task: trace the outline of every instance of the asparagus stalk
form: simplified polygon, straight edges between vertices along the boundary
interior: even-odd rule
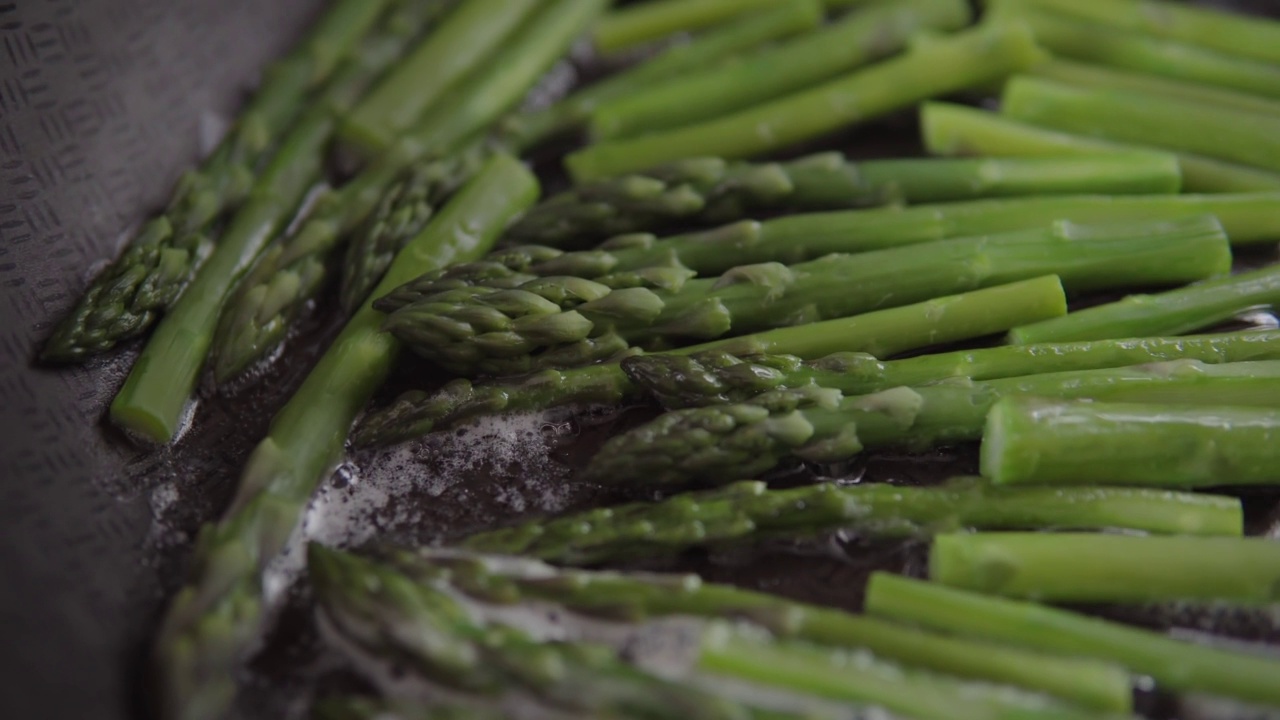
[[[42,350],[42,359],[53,362],[77,362],[145,332],[178,299],[214,248],[214,221],[250,200],[258,167],[271,154],[308,104],[308,95],[338,75],[333,84],[339,87],[351,82],[352,70],[338,72],[339,65],[359,66],[360,58],[347,59],[362,42],[376,44],[386,29],[363,39],[392,1],[340,0],[332,5],[298,46],[264,73],[263,84],[212,156],[178,183],[164,212],[146,223],[120,257],[95,278],[69,314],[59,324]]]
[[[1086,309],[1058,318],[1012,329],[1008,341],[1018,344],[1091,340],[1130,336],[1143,333],[1176,335],[1210,326],[1257,308],[1273,306],[1280,302],[1280,265],[1191,285],[1187,287],[1159,294],[1130,296],[1118,301]]]
[[[742,619],[768,630],[773,636],[827,646],[864,649],[883,659],[966,678],[995,682],[1045,693],[1084,708],[1123,713],[1132,710],[1129,676],[1108,665],[1023,652],[994,645],[975,644],[835,610],[790,601],[772,595],[704,582],[696,575],[659,575],[561,569],[533,560],[485,556],[446,550],[394,553],[388,562],[416,582],[441,583],[482,603],[512,608],[528,602],[549,603],[587,617],[639,623],[659,618],[691,616],[710,619]]]
[[[684,280],[684,269],[702,275],[722,273],[738,265],[769,262],[794,263],[836,253],[867,252],[950,238],[1025,231],[1028,238],[1057,220],[1096,224],[1187,218],[1194,215],[1216,215],[1233,244],[1248,245],[1280,239],[1280,217],[1274,211],[1280,193],[1217,195],[1091,196],[1035,197],[946,203],[932,206],[857,210],[788,216],[765,221],[743,221],[710,230],[657,239],[647,235],[622,235],[594,250],[566,253],[544,246],[515,247],[492,254],[482,262],[448,268],[420,278],[378,301],[389,312],[434,294],[474,285],[508,289],[543,276],[572,276],[623,285],[667,279]],[[948,181],[939,176],[939,186]]]
[[[1006,85],[1000,111],[1014,119],[1068,131],[1124,141],[1136,141],[1177,150],[1182,150],[1280,172],[1280,142],[1275,136],[1280,126],[1280,117],[1224,109],[1197,102],[1172,98],[1155,93],[1074,87],[1049,80],[1031,77],[1015,77]]]
[[[453,88],[465,87],[465,77],[499,48],[525,23],[539,6],[537,0],[460,0],[456,9],[449,14],[435,34],[411,53],[361,101],[346,118],[342,128],[343,140],[369,155],[387,150],[397,136],[416,126],[424,115]]]
[[[486,143],[478,141],[438,160],[417,165],[409,170],[400,182],[390,188],[360,229],[349,242],[344,262],[340,294],[341,305],[349,314],[356,311],[380,280],[398,251],[426,225],[437,206],[474,175],[494,150]]]
[[[1091,88],[1156,94],[1185,101],[1206,104],[1226,110],[1240,111],[1263,115],[1280,116],[1280,102],[1256,95],[1193,82],[1182,81],[1149,74],[1132,72],[1062,59],[1052,59],[1028,69],[1028,74],[1071,85]]]
[[[462,547],[475,551],[525,555],[559,563],[589,564],[672,554],[695,547],[712,547],[776,538],[810,538],[841,530],[872,538],[924,537],[959,529],[1003,530],[1024,529],[1123,529],[1176,534],[1240,536],[1242,519],[1238,500],[1223,496],[1118,488],[997,488],[963,477],[936,487],[904,487],[878,483],[847,486],[824,484],[781,490],[768,490],[763,482],[741,481],[713,490],[677,495],[663,501],[602,508],[476,534],[463,541]]]
[[[998,332],[1019,322],[1018,317],[1042,318],[1060,316],[1065,312],[1065,298],[1058,278],[1049,276],[851,317],[754,334],[673,351],[672,355],[708,351],[750,353],[785,352],[808,359],[845,351],[869,352],[881,357],[936,344],[959,341]],[[365,419],[354,436],[356,445],[377,445],[407,440],[437,429],[446,429],[479,416],[504,412],[535,411],[574,403],[615,405],[640,394],[616,361],[560,371],[550,369],[527,377],[481,384],[462,379],[452,381],[436,392],[410,391],[400,396],[390,407]]]
[[[737,355],[719,350],[685,354],[654,354],[625,358],[620,365],[630,381],[660,402],[668,410],[744,401],[764,392],[813,386],[836,389],[845,394],[865,394],[901,386],[914,386],[954,377],[967,377],[976,381],[1057,372],[1092,370],[1182,359],[1214,363],[1280,359],[1280,332],[1267,331],[1252,333],[1229,333],[1191,337],[1153,337],[1011,346],[923,355],[900,360],[882,361],[867,353],[841,352],[808,363],[794,355]]]
[[[776,262],[738,267],[717,278],[685,280],[678,269],[639,273],[639,284],[629,275],[605,277],[599,282],[572,277],[538,278],[509,289],[475,286],[430,295],[392,312],[385,327],[418,353],[462,375],[480,372],[509,375],[544,368],[569,367],[611,357],[630,344],[652,349],[847,316],[1052,273],[1059,275],[1068,291],[1182,283],[1226,273],[1231,265],[1227,238],[1214,218],[1199,217],[1169,222],[1084,226],[1062,221],[1045,230],[949,240],[854,255],[833,255],[788,267]]]
[[[941,676],[907,673],[896,667],[873,662],[861,654],[804,647],[782,647],[737,633],[714,634],[703,647],[699,665],[704,669],[767,686],[783,687],[839,701],[870,704],[907,717],[941,720],[990,720],[1096,718],[1100,713],[1059,707],[1034,698],[1024,698],[991,688],[962,684]],[[1101,717],[1134,717],[1130,715],[1106,714]]]
[[[1272,98],[1280,97],[1280,67],[1268,62],[1246,59],[1176,41],[1078,19],[1060,13],[1018,3],[1004,2],[992,3],[994,16],[1000,21],[1023,23],[1032,29],[1037,42],[1055,55],[1129,70],[1222,87]]]
[[[1180,187],[1180,172],[1176,159],[1162,152],[1101,154],[1066,158],[899,159],[852,162],[837,153],[824,153],[780,163],[727,162],[717,158],[691,158],[640,173],[588,183],[539,203],[507,231],[508,241],[572,248],[596,243],[600,238],[641,231],[652,232],[677,224],[732,222],[762,210],[814,212],[904,202],[913,204],[1009,196],[1084,193],[1113,194],[1174,193]],[[787,218],[759,223],[763,240],[790,227],[811,237],[816,223]],[[922,210],[893,218],[929,233],[934,227]],[[878,242],[872,237],[898,230],[888,221],[872,232],[863,230],[850,238],[858,244]],[[795,246],[796,238],[789,237],[775,242]],[[934,214],[945,216],[951,208],[941,205]],[[901,230],[888,237],[910,238]],[[665,241],[668,245],[681,246],[680,241]],[[830,223],[841,216],[827,215]],[[849,232],[831,234],[849,238]],[[893,214],[880,213],[886,221]]]
[[[1149,402],[1212,407],[1232,404],[1267,407],[1275,403],[1274,375],[1280,371],[1280,361],[1263,361],[1209,365],[1191,359],[1124,368],[1054,373],[976,382],[957,380],[912,388],[900,387],[865,396],[842,397],[837,390],[810,387],[762,394],[747,403],[673,411],[607,442],[584,470],[583,478],[604,483],[634,482],[650,486],[750,477],[769,470],[788,457],[823,462],[846,460],[860,452],[890,447],[919,450],[942,444],[981,439],[987,412],[1003,396],[1021,396],[1125,402]]]
[[[1193,599],[1213,599],[1254,602],[1274,602],[1280,575],[1280,544],[1265,538],[1146,537],[1104,534],[982,533],[974,534],[943,534],[934,538],[929,560],[929,578],[944,585],[990,594],[1052,602],[1142,602]]]
[[[605,0],[587,0],[580,2],[551,4],[541,11],[488,62],[479,67],[406,138],[343,187],[322,197],[307,221],[291,236],[279,238],[265,253],[232,300],[220,329],[214,366],[217,375],[225,380],[271,352],[285,337],[292,321],[323,286],[327,263],[338,244],[376,210],[382,195],[417,162],[426,163],[425,175],[449,174],[449,168],[469,169],[475,149],[464,142],[495,121],[525,94],[540,75],[555,62],[603,4]],[[446,186],[455,183],[457,178],[447,178]]]
[[[584,182],[637,171],[682,158],[710,155],[736,159],[777,150],[910,105],[920,100],[1001,79],[1014,71],[1032,65],[1039,52],[1024,28],[1017,26],[989,26],[923,45],[900,57],[855,72],[813,88],[710,121],[629,140],[597,144],[567,156],[565,164],[575,181]]]
[[[365,654],[401,659],[413,670],[445,686],[471,694],[500,697],[512,690],[523,690],[548,707],[609,716],[725,718],[731,720],[744,717],[737,703],[700,691],[684,683],[664,681],[626,666],[610,648],[569,642],[545,643],[518,629],[487,624],[483,619],[473,619],[465,605],[431,585],[417,584],[392,569],[311,544],[308,554],[308,566],[325,620],[335,633]]]
[[[203,528],[197,546],[195,568],[190,583],[177,594],[162,626],[155,657],[164,718],[218,718],[234,692],[233,667],[255,635],[261,609],[259,572],[277,553],[293,531],[296,520],[316,484],[336,466],[350,424],[387,374],[398,350],[395,340],[379,330],[382,316],[367,303],[353,317],[292,398],[273,420],[268,436],[255,449],[241,479],[236,495],[222,521]],[[478,256],[494,242],[502,227],[537,196],[537,182],[514,158],[500,155],[494,158],[398,256],[383,281],[384,290],[434,266]]]
[[[1102,403],[1078,404],[1041,404],[1009,398],[993,407],[987,423],[982,453],[983,473],[1002,483],[1050,482],[1071,484],[1104,482],[1173,487],[1268,484],[1280,482],[1280,469],[1275,462],[1274,442],[1280,434],[1280,416],[1274,410],[1228,406],[1239,398],[1222,397],[1213,407],[1179,408],[1159,404],[1141,405]]]
[[[839,21],[735,63],[678,78],[600,103],[591,114],[590,130],[596,140],[614,140],[696,124],[804,89],[901,51],[913,35],[921,31],[955,31],[971,23],[971,11],[965,0],[881,0],[858,9]]]
[[[711,27],[747,12],[780,4],[780,0],[659,0],[612,10],[596,23],[593,33],[594,44],[599,51],[609,54],[648,43],[682,31],[696,31]]]
[[[1109,151],[1129,152],[1155,149],[1141,144],[1127,144],[1059,132],[1021,123],[993,113],[964,106],[938,102],[926,102],[921,107],[921,124],[924,143],[929,152],[940,155],[1057,156],[1092,155]],[[1184,191],[1211,193],[1242,193],[1280,190],[1280,174],[1180,151],[1177,156],[1181,171]]]
[[[1152,0],[1026,0],[1031,4],[1105,24],[1214,49],[1221,52],[1273,63],[1280,63],[1280,22],[1255,15],[1237,15],[1206,6],[1182,5]]]
[[[574,640],[541,643],[518,629],[500,628],[482,614],[468,616],[468,608],[451,593],[447,582],[415,582],[393,568],[332,551],[312,550],[309,562],[326,617],[336,631],[368,652],[383,654],[396,651],[430,676],[453,686],[490,694],[509,686],[523,687],[547,704],[575,711],[621,711],[623,716],[743,718],[744,708],[761,702],[731,685],[719,684],[716,696],[696,689],[698,681],[717,676],[752,681],[786,692],[777,704],[788,716],[817,697],[855,706],[872,705],[903,712],[910,710],[913,717],[982,718],[1020,717],[1073,718],[1082,714],[1033,695],[1019,695],[964,684],[953,679],[904,670],[866,656],[778,640],[755,628],[738,629],[722,623],[688,627],[685,653],[662,656],[661,679],[623,665],[609,648],[585,646]],[[556,659],[558,672],[533,672],[535,657],[543,668]],[[641,667],[655,662],[641,651],[631,653]],[[770,676],[770,666],[791,668],[789,672]],[[936,704],[945,701],[950,712],[941,715]]]
[[[1280,704],[1280,686],[1273,681],[1280,671],[1280,661],[1257,654],[1233,652],[1175,639],[1145,630],[1027,602],[990,597],[882,573],[873,573],[864,602],[869,613],[960,635],[1075,656],[1103,659],[1120,663],[1135,672],[1152,676],[1160,686],[1181,691],[1202,691],[1228,697],[1275,705]]]
[[[743,13],[711,29],[687,43],[670,48],[654,57],[590,84],[542,110],[513,115],[504,121],[500,131],[503,139],[515,147],[527,151],[549,139],[578,129],[587,122],[593,109],[602,102],[628,94],[692,71],[701,71],[730,62],[738,55],[774,41],[815,29],[823,21],[823,6],[818,0],[790,0]]]

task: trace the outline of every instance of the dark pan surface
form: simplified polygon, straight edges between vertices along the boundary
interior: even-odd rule
[[[38,343],[81,291],[96,262],[114,253],[125,232],[162,203],[178,174],[198,159],[202,143],[238,105],[265,61],[278,54],[307,22],[320,0],[0,0],[0,506],[0,717],[126,719],[144,716],[139,674],[147,641],[163,602],[178,583],[195,529],[221,509],[244,459],[272,413],[301,379],[330,328],[314,322],[278,365],[243,394],[202,404],[194,429],[173,452],[140,452],[104,425],[102,415],[137,350],[135,345],[77,370],[37,369],[29,362]],[[376,519],[396,537],[426,540],[518,517],[620,499],[564,480],[607,432],[644,417],[640,410],[628,414],[533,425],[548,448],[546,459],[501,458],[453,469],[454,482],[404,495],[416,501],[408,523],[402,515]],[[862,577],[872,566],[919,567],[919,547],[855,547],[840,553],[829,547],[764,549],[746,570],[742,557],[684,558],[677,566],[706,572],[710,577],[844,606],[856,606]],[[972,454],[962,449],[917,457],[879,457],[864,465],[827,469],[832,474],[916,482],[974,469]],[[463,447],[511,441],[476,429],[471,436],[440,438],[397,455],[394,463],[355,458],[370,475],[438,473],[434,463]],[[852,154],[891,155],[917,152],[909,116],[846,137]],[[394,381],[400,386],[434,381],[437,374],[424,364],[405,362]],[[267,660],[266,679],[292,680],[281,670],[299,650],[287,644]],[[1249,503],[1256,529],[1280,522],[1268,497]],[[250,717],[268,717],[290,706],[287,698],[251,707]],[[350,493],[341,475],[327,486],[333,503]],[[1242,6],[1280,15],[1278,0],[1256,0]],[[1274,626],[1238,632],[1248,637],[1280,637]],[[294,626],[286,614],[283,635]]]

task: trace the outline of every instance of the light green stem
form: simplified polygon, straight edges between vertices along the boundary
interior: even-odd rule
[[[1280,660],[1252,654],[1234,652],[1177,640],[1152,632],[1032,603],[991,597],[883,573],[873,574],[864,603],[869,613],[961,635],[1073,656],[1090,657],[1114,661],[1138,673],[1149,675],[1161,686],[1173,690],[1201,691],[1271,705],[1280,705],[1280,686],[1274,679],[1280,676]]]
[[[630,140],[595,145],[567,156],[565,163],[574,179],[579,182],[640,170],[682,158],[715,155],[734,160],[780,149],[893,111],[931,97],[998,80],[1015,71],[1032,65],[1040,54],[1023,27],[988,26],[925,44],[902,56],[815,87],[747,110],[687,127]]]
[[[1117,140],[1139,142],[1257,167],[1274,172],[1280,171],[1280,117],[1220,108],[1199,102],[1134,91],[1075,87],[1050,80],[1019,75],[1009,82],[1003,95],[1001,112],[1013,119],[1066,131]]]
[[[1047,602],[1133,603],[1185,600],[1221,600],[1272,603],[1280,593],[1280,543],[1264,538],[1226,538],[1070,533],[1012,533],[945,534],[935,537],[928,562],[931,580],[953,587],[991,594]]]
[[[1159,396],[1144,399],[1149,404],[1077,403],[1039,403],[1030,399],[1018,400],[1006,399],[994,406],[987,419],[982,451],[983,473],[1000,483],[1123,484],[1161,487],[1196,487],[1280,484],[1280,469],[1276,449],[1280,434],[1280,413],[1261,407],[1231,407],[1233,399],[1227,395],[1208,405],[1194,408],[1165,406]]]
[[[596,24],[593,34],[596,48],[605,53],[621,51],[651,42],[681,31],[696,31],[716,25],[743,13],[773,5],[782,4],[783,0],[652,0],[614,10],[606,15]]]
[[[1206,281],[1163,293],[1146,295],[1132,295],[1116,302],[1095,306],[1064,316],[1013,329],[1009,334],[1009,342],[1016,344],[1094,340],[1111,338],[1182,334],[1204,328],[1259,308],[1271,308],[1280,303],[1280,264],[1231,276]]]
[[[841,21],[800,36],[775,48],[764,50],[736,63],[693,73],[601,103],[591,114],[591,132],[596,140],[614,140],[690,125],[737,111],[809,87],[901,50],[914,33],[922,30],[954,31],[970,23],[970,8],[964,0],[882,0],[855,11]]]
[[[1069,156],[1121,151],[1157,150],[1148,145],[1127,144],[1059,132],[1016,121],[988,111],[944,102],[926,102],[921,107],[921,126],[925,147],[933,154],[953,156],[982,155],[1009,156]],[[1280,190],[1280,174],[1180,151],[1177,155],[1183,178],[1183,188],[1185,192],[1226,193]]]

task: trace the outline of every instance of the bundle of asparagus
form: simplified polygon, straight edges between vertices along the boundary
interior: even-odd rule
[[[1132,708],[1128,676],[1107,664],[1045,657],[1022,651],[972,643],[733,588],[702,583],[694,576],[659,576],[561,571],[534,561],[445,552],[394,555],[385,563],[311,546],[309,559],[325,623],[357,653],[398,659],[437,683],[472,693],[498,695],[520,686],[536,702],[567,711],[625,717],[751,717],[760,697],[724,680],[762,683],[777,710],[798,712],[804,709],[872,704],[913,717],[1076,717],[1092,712],[1123,713]],[[1058,700],[963,682],[926,671],[954,672],[964,677],[1017,686]],[[739,627],[693,618],[740,618],[747,626]],[[561,618],[553,631],[544,618],[578,613],[582,620]],[[679,624],[660,620],[671,616],[687,619]],[[912,669],[901,669],[885,661],[901,662]]]
[[[405,440],[488,414],[653,399],[670,413],[609,440],[574,481],[679,493],[693,483],[722,487],[478,532],[454,549],[386,552],[375,560],[311,545],[308,562],[323,635],[364,670],[391,662],[413,676],[408,684],[370,673],[381,697],[333,698],[316,707],[322,718],[513,717],[534,707],[546,717],[907,718],[1080,718],[1133,712],[1131,673],[1152,675],[1162,686],[1278,705],[1272,660],[1189,645],[1043,608],[975,597],[941,585],[1048,601],[1275,600],[1276,553],[1262,540],[1246,537],[1239,498],[1162,489],[1273,483],[1280,332],[1183,335],[1277,303],[1275,266],[1230,275],[1234,250],[1280,241],[1279,24],[1152,0],[993,0],[978,26],[960,0],[652,0],[609,10],[607,0],[335,0],[297,48],[275,65],[225,141],[93,285],[43,349],[48,361],[79,361],[157,326],[109,412],[131,434],[164,445],[181,435],[205,368],[224,386],[275,353],[300,318],[333,286],[348,321],[254,450],[225,515],[201,531],[189,580],[174,599],[158,635],[154,666],[162,717],[208,720],[225,716],[241,669],[269,619],[262,574],[293,536],[311,494],[341,460],[352,426],[406,347],[460,377],[434,393],[416,389],[364,419],[352,439],[365,447]],[[681,577],[556,569],[531,559],[598,564],[764,540],[806,540],[831,534],[931,541],[931,585],[877,575],[866,598],[869,613],[981,638],[980,642]],[[979,440],[983,475],[920,488],[878,481],[771,489],[754,478],[789,459],[826,463],[885,448],[913,450]],[[778,153],[921,102],[923,145],[934,154],[980,157],[863,159],[833,151],[778,157]],[[521,101],[585,37],[618,71],[532,105]],[[575,144],[562,161],[573,186],[536,204],[540,183],[518,159],[556,152],[555,140]],[[1007,81],[999,114],[935,100],[959,92],[988,93]],[[1162,289],[1067,313],[1067,294]],[[1004,333],[1005,346],[929,353],[953,342],[987,342]],[[356,169],[346,179],[326,176],[328,153]],[[572,614],[576,622],[549,628],[547,612]]]

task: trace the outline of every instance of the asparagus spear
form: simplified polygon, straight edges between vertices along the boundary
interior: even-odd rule
[[[1020,695],[899,668],[865,656],[777,640],[753,628],[739,629],[721,623],[677,629],[688,649],[662,655],[661,678],[625,666],[610,648],[573,642],[539,642],[522,631],[477,618],[449,590],[434,583],[416,583],[391,568],[344,554],[316,549],[310,552],[309,561],[327,621],[347,640],[369,653],[397,653],[431,678],[474,692],[493,694],[511,686],[522,687],[547,704],[575,711],[612,711],[644,717],[748,718],[746,708],[761,703],[758,687],[747,693],[730,684],[718,683],[716,695],[697,689],[699,680],[740,679],[787,693],[774,700],[780,711],[792,714],[820,697],[839,703],[833,708],[871,705],[924,718],[1077,718],[1085,715],[1033,695]],[[640,647],[631,651],[637,665],[653,664]],[[644,645],[642,635],[632,647]]]
[[[1181,175],[1176,159],[1162,152],[1118,153],[1066,158],[901,159],[852,162],[837,153],[821,153],[786,162],[768,163],[727,162],[718,158],[690,158],[640,173],[588,183],[542,202],[513,225],[504,237],[515,243],[538,243],[559,248],[584,246],[609,236],[642,231],[650,232],[689,222],[722,223],[741,220],[760,210],[808,211],[841,209],[902,202],[923,203],[1009,196],[1080,193],[1129,194],[1177,192]],[[811,235],[815,227],[803,228],[804,221],[784,218],[759,224],[764,235],[791,227]],[[933,228],[922,210],[895,218],[927,232]],[[854,237],[865,243],[881,233],[863,231]],[[944,216],[952,207],[940,206],[934,212]],[[878,231],[887,233],[894,227],[887,222]],[[993,221],[999,206],[990,205]],[[794,237],[778,243],[795,245]]]
[[[929,560],[929,578],[944,585],[990,594],[1052,602],[1139,602],[1192,599],[1214,599],[1256,602],[1275,601],[1280,577],[1280,544],[1265,538],[1145,537],[1104,534],[982,533],[974,534],[943,534],[934,538]]]
[[[980,337],[1017,324],[1019,317],[1041,318],[1059,316],[1065,312],[1065,298],[1058,278],[1049,276],[841,319],[774,330],[677,350],[673,354],[713,351],[746,353],[785,352],[810,359],[842,351],[858,351],[887,356],[930,345]],[[481,384],[458,378],[433,394],[414,390],[402,395],[389,408],[366,418],[354,436],[356,445],[384,444],[414,438],[436,429],[445,429],[482,415],[514,411],[540,410],[575,403],[616,404],[640,394],[615,361],[561,371],[547,370],[524,378]]]
[[[1002,483],[1046,482],[1075,484],[1108,482],[1169,487],[1192,487],[1280,483],[1280,469],[1274,461],[1274,442],[1280,434],[1280,416],[1274,410],[1228,406],[1240,399],[1224,397],[1210,407],[1178,408],[1159,404],[1139,405],[1113,403],[1059,404],[1015,402],[1010,398],[992,408],[984,435],[982,458],[984,473]]]
[[[1280,361],[1264,361],[1207,365],[1191,359],[1123,368],[1054,373],[976,382],[955,380],[912,388],[900,387],[865,396],[842,397],[838,390],[811,387],[765,393],[746,403],[673,411],[607,442],[583,472],[584,479],[611,484],[631,482],[651,486],[750,477],[769,470],[788,457],[823,462],[842,461],[862,451],[891,447],[919,450],[946,443],[980,439],[988,410],[1003,396],[1021,396],[1127,402],[1156,402],[1195,406],[1245,405],[1266,407],[1275,404],[1275,374],[1280,371]]]
[[[390,313],[385,327],[416,352],[460,374],[517,374],[535,369],[577,366],[615,355],[628,344],[656,348],[851,315],[1051,273],[1058,273],[1068,291],[1188,282],[1225,273],[1231,264],[1227,238],[1214,218],[1200,217],[1168,222],[1083,226],[1063,221],[1046,230],[957,239],[853,255],[832,255],[790,267],[777,263],[741,266],[717,278],[686,280],[687,275],[676,269],[606,276],[598,282],[574,277],[538,278],[509,289],[475,286],[430,295]]]
[[[694,547],[720,546],[772,538],[809,538],[844,529],[871,538],[925,537],[962,528],[997,530],[1056,528],[1077,530],[1115,528],[1177,534],[1240,536],[1242,520],[1239,500],[1223,496],[1120,488],[996,488],[972,478],[959,478],[935,487],[905,487],[876,483],[845,486],[826,484],[772,491],[759,481],[739,481],[718,489],[678,495],[656,503],[639,503],[596,509],[471,535],[460,546],[475,551],[530,556],[557,563],[588,564],[676,553]]]
[[[943,155],[1054,156],[1094,155],[1108,150],[1130,152],[1153,148],[1058,132],[1018,122],[997,114],[963,106],[938,102],[925,102],[921,109],[921,124],[924,143],[931,153]],[[1184,191],[1205,193],[1272,191],[1280,190],[1280,174],[1180,151],[1177,156],[1181,171]]]
[[[341,305],[348,313],[355,312],[380,280],[398,251],[427,224],[437,205],[453,193],[472,176],[490,155],[493,149],[482,140],[438,160],[420,164],[410,169],[397,184],[391,187],[361,228],[349,242],[344,262],[340,294]]]
[[[1046,79],[1019,76],[1009,82],[1003,95],[1001,111],[1014,119],[1068,131],[1124,141],[1136,141],[1177,150],[1182,150],[1280,172],[1280,142],[1274,137],[1280,126],[1280,117],[1224,109],[1199,102],[1172,98],[1155,93],[1074,87]]]
[[[735,63],[691,74],[600,103],[591,113],[590,130],[596,140],[614,140],[695,124],[807,88],[902,50],[913,35],[921,31],[955,31],[971,23],[971,12],[965,0],[879,0],[853,12],[841,20]]]
[[[823,6],[818,0],[790,0],[743,13],[684,44],[675,46],[651,58],[573,92],[567,97],[541,110],[513,115],[504,121],[501,128],[501,136],[513,146],[527,151],[549,139],[578,129],[587,122],[591,112],[599,103],[628,94],[691,71],[700,71],[725,64],[740,54],[771,42],[814,29],[823,21]]]
[[[710,121],[629,140],[597,144],[569,155],[564,163],[577,183],[633,172],[682,158],[712,155],[735,159],[777,150],[904,107],[927,98],[1002,79],[1011,72],[1032,65],[1039,53],[1024,27],[997,25],[976,29],[918,47],[904,55],[783,98]]]
[[[382,195],[415,163],[439,164],[423,171],[430,176],[454,166],[465,170],[470,164],[466,141],[498,119],[564,51],[605,0],[552,4],[540,11],[498,54],[480,67],[408,137],[340,189],[323,196],[308,219],[294,235],[279,238],[266,252],[232,299],[219,332],[214,367],[219,378],[227,379],[269,353],[284,339],[292,321],[321,288],[327,262],[338,244],[376,209]]]
[[[610,648],[569,642],[545,643],[518,629],[486,624],[483,619],[473,619],[465,605],[431,585],[417,584],[392,569],[311,544],[307,563],[324,617],[333,631],[362,653],[401,659],[417,672],[448,687],[472,694],[500,697],[514,689],[524,690],[546,706],[569,711],[656,717],[747,718],[736,704],[677,682],[668,682],[626,666]]]
[[[1153,632],[1032,603],[985,596],[883,573],[873,573],[864,602],[869,613],[965,636],[1001,642],[1048,652],[1110,660],[1155,679],[1161,686],[1180,691],[1199,691],[1273,705],[1280,705],[1280,687],[1274,680],[1280,672],[1280,661],[1255,654],[1233,652],[1170,638]]]
[[[593,37],[596,48],[602,52],[611,53],[645,44],[682,31],[694,31],[711,27],[749,11],[781,4],[780,0],[657,0],[612,10],[595,25]]]
[[[813,386],[836,389],[845,394],[864,394],[901,386],[914,386],[953,377],[967,377],[976,381],[1057,372],[1090,370],[1183,359],[1214,363],[1280,359],[1280,332],[1267,331],[1252,333],[1229,333],[1191,337],[1153,337],[1011,346],[923,355],[900,360],[882,361],[867,353],[842,352],[809,362],[793,355],[737,355],[719,350],[685,354],[655,354],[625,358],[620,364],[631,383],[657,399],[667,410],[743,401],[767,391]]]
[[[1012,329],[1008,341],[1017,344],[1090,340],[1130,336],[1138,333],[1179,334],[1210,326],[1259,307],[1269,307],[1280,303],[1280,265],[1191,285],[1180,289],[1154,295],[1132,295],[1118,301],[1086,309],[1058,318]]]
[[[1130,680],[1127,674],[1102,664],[1057,658],[990,645],[970,643],[844,612],[791,601],[772,595],[704,582],[696,575],[664,575],[559,569],[535,560],[486,556],[450,550],[425,550],[393,553],[386,562],[415,581],[437,583],[500,609],[527,603],[548,603],[589,618],[636,623],[672,616],[747,620],[777,636],[832,647],[863,648],[883,659],[966,678],[1000,683],[1044,693],[1097,711],[1126,712],[1131,710]]]
[[[517,29],[530,18],[539,5],[538,0],[460,0],[435,34],[411,53],[356,106],[343,123],[342,139],[368,155],[388,150],[397,136],[412,129],[450,89],[465,86],[465,76],[510,39]]]
[[[993,16],[1000,21],[1022,23],[1031,28],[1037,42],[1055,55],[1135,71],[1218,86],[1268,97],[1280,97],[1280,67],[1270,63],[1242,58],[1184,43],[1077,19],[1060,13],[1018,3],[991,3]]]
[[[260,610],[260,571],[279,551],[293,531],[296,520],[316,484],[331,471],[340,456],[349,426],[388,372],[398,350],[396,342],[378,329],[382,316],[367,303],[351,319],[294,396],[274,418],[268,435],[254,450],[224,519],[201,530],[191,582],[177,593],[165,619],[156,648],[155,668],[159,676],[162,717],[198,719],[219,717],[234,692],[233,668],[256,634]],[[537,193],[537,181],[513,158],[501,154],[493,159],[398,256],[383,281],[383,291],[431,267],[481,255],[511,218],[532,202]]]
[[[361,42],[377,44],[385,29],[363,40],[392,0],[340,0],[331,6],[297,47],[265,72],[262,85],[212,156],[178,183],[164,212],[146,223],[120,257],[95,278],[69,314],[59,324],[42,350],[42,359],[54,362],[77,362],[145,332],[177,300],[214,248],[213,221],[250,200],[257,168],[272,153],[307,105],[308,95],[338,74],[333,84],[339,87],[351,82],[353,70],[337,71],[345,60],[348,66],[360,66],[360,57],[347,60]]]
[[[1132,72],[1062,59],[1051,59],[1028,69],[1028,74],[1071,85],[1093,88],[1156,94],[1186,101],[1202,103],[1224,109],[1280,117],[1280,101],[1248,93],[1198,83],[1179,80],[1143,73]]]
[[[544,246],[521,246],[496,252],[479,263],[455,266],[422,277],[378,301],[384,310],[394,310],[434,294],[473,285],[509,289],[542,276],[569,276],[598,280],[613,275],[612,284],[644,278],[683,280],[682,269],[705,275],[725,272],[738,265],[768,262],[794,263],[836,253],[864,252],[950,238],[1025,231],[1027,237],[1044,232],[1048,223],[1063,219],[1090,224],[1181,218],[1204,214],[1216,215],[1234,245],[1248,245],[1280,239],[1280,217],[1274,211],[1280,193],[1220,195],[1092,196],[1035,197],[947,203],[909,208],[887,208],[795,215],[764,221],[744,221],[709,230],[658,239],[648,235],[623,235],[606,242],[597,250],[566,253]]]
[[[1236,15],[1206,6],[1185,5],[1151,0],[1025,0],[1031,4],[1102,23],[1210,48],[1226,53],[1280,64],[1280,23],[1257,15]]]

